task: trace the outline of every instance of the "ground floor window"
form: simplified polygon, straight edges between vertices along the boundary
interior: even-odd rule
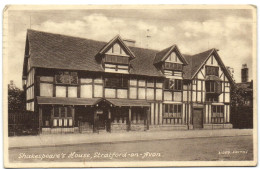
[[[177,124],[182,122],[182,104],[164,104],[164,118],[168,120],[165,121],[173,121],[175,125],[176,122]]]
[[[143,108],[139,108],[135,107],[137,108],[132,108],[131,117],[131,124],[144,124],[144,119],[146,119],[145,115],[146,115],[144,110]]]
[[[216,123],[214,124],[220,123],[224,123],[224,105],[212,105],[212,117],[211,119],[212,123]]]
[[[116,124],[117,123],[125,123],[126,125],[128,118],[128,109],[122,108],[117,108],[112,110],[111,111],[111,119],[112,123]]]
[[[72,127],[73,125],[73,107],[70,106],[66,107],[61,106],[57,107],[54,107],[54,111],[52,123],[53,127]]]

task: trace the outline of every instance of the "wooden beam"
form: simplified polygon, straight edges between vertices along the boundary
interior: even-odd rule
[[[107,131],[110,132],[111,132],[111,109],[108,109],[108,118]]]
[[[98,120],[97,111],[95,108],[94,112],[93,125],[93,133],[98,133]]]
[[[149,107],[146,112],[146,116],[147,114],[146,119],[147,117],[146,124],[147,125],[146,128],[148,130],[149,130],[150,118],[150,107]]]
[[[144,131],[148,130],[147,129],[146,125],[147,127],[147,114],[146,116],[147,113],[146,108],[143,108],[144,113],[143,111],[142,115],[144,120]]]
[[[40,104],[39,109],[39,134],[41,134],[42,130],[42,107]]]
[[[131,107],[129,107],[129,112],[128,125],[128,131],[132,130],[131,129]]]
[[[72,106],[72,125],[74,129],[74,125],[75,115],[75,108],[76,107]]]

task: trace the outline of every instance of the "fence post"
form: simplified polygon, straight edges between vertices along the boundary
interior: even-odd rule
[[[42,120],[42,107],[40,104],[39,109],[39,134],[41,134]]]
[[[14,114],[14,137],[16,134],[16,114]]]

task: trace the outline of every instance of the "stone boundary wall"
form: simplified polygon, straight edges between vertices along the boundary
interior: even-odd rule
[[[230,123],[226,123],[228,124],[203,124],[203,129],[229,129],[233,128],[233,125]]]
[[[159,130],[164,131],[179,130],[188,130],[188,126],[186,125],[151,125],[150,127],[149,125],[149,130],[154,131],[161,131]]]

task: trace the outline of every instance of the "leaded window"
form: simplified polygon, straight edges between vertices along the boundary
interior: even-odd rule
[[[128,88],[128,79],[124,77],[106,77],[105,80],[105,87],[110,88]]]
[[[73,125],[73,108],[69,106],[63,107],[65,106],[56,106],[58,107],[54,107],[54,112],[52,122],[52,126],[55,127],[72,127]]]
[[[55,76],[55,80],[56,84],[78,84],[78,77],[77,72],[72,72],[64,71],[66,72],[59,71]]]
[[[178,91],[183,89],[182,88],[183,84],[181,79],[166,79],[164,83],[164,89],[167,90],[174,90]]]
[[[164,117],[171,118],[182,118],[182,105],[180,104],[165,104],[164,107],[165,105],[164,113]]]
[[[212,105],[212,113],[211,122],[214,123],[224,123],[224,105]]]
[[[206,66],[206,75],[212,75],[219,76],[219,67],[211,66]]]

